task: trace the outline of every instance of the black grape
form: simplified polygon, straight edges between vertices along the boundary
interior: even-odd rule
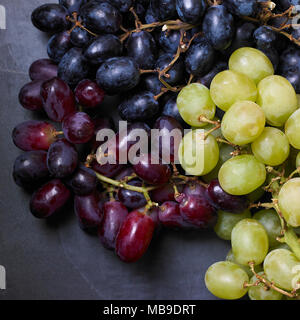
[[[70,39],[72,44],[77,47],[83,47],[86,45],[87,45],[91,38],[91,35],[85,30],[81,28],[77,27],[78,28],[73,29],[70,35]]]
[[[148,9],[147,9],[145,17],[145,21],[147,24],[151,24],[151,23],[159,21],[158,17],[155,14],[150,5],[149,5]]]
[[[268,47],[260,48],[259,47],[257,48],[261,51],[269,58],[273,65],[275,71],[276,71],[279,63],[279,55],[276,49],[272,47]]]
[[[32,190],[46,182],[46,181],[50,176],[49,170],[48,170],[46,161],[47,157],[47,151],[29,151],[22,154],[17,157],[14,163],[13,172],[13,177],[16,184],[24,188]]]
[[[227,69],[228,67],[227,63],[222,61],[218,61],[215,65],[208,73],[203,76],[197,78],[198,81],[202,84],[209,88],[210,88],[210,85],[214,77],[220,72]]]
[[[181,116],[177,107],[177,102],[176,104],[177,96],[178,95],[174,95],[169,98],[165,104],[162,111],[162,115],[169,116],[174,118],[183,125],[185,126],[185,123]]]
[[[227,0],[223,2],[227,9],[233,14],[240,16],[254,16],[257,11],[258,7],[257,2],[256,0]]]
[[[145,92],[138,93],[126,99],[120,104],[118,108],[121,118],[128,121],[144,121],[152,118],[159,110],[159,106],[158,102],[154,99],[154,95],[150,92],[144,91]]]
[[[175,54],[177,51],[178,47],[180,43],[180,38],[181,36],[180,31],[174,30],[167,30],[165,31],[161,31],[159,38],[159,44],[162,49],[167,53],[170,53]]]
[[[32,12],[31,19],[34,26],[40,30],[44,32],[48,32],[55,33],[62,31],[68,28],[69,23],[66,19],[68,12],[66,8],[58,4],[44,4],[37,8]]]
[[[213,66],[215,59],[215,51],[211,44],[204,39],[201,41],[192,45],[189,49],[186,55],[185,60],[185,67],[187,72],[193,75],[197,76],[206,74]]]
[[[122,44],[117,36],[110,34],[105,34],[107,35],[102,35],[96,38],[88,44],[88,45],[84,51],[84,55],[87,60],[91,63],[97,65],[99,65],[104,62],[104,60],[114,57],[119,56],[122,54]]]
[[[275,43],[277,39],[277,35],[270,27],[264,26],[260,26],[262,27],[257,28],[254,33],[253,36],[256,44],[258,48],[269,48],[275,45]]]
[[[175,19],[177,15],[176,8],[176,1],[174,0],[150,0],[150,5],[153,11],[160,21]]]
[[[159,79],[157,75],[158,74],[146,74],[142,76],[140,84],[143,89],[143,90],[152,92],[154,95],[158,95],[160,93],[163,86],[162,82]]]
[[[217,50],[222,50],[226,49],[230,45],[233,38],[235,29],[233,16],[231,15],[223,5],[217,5],[211,7],[208,9],[203,21],[203,31],[205,36],[211,43],[213,47]]]
[[[106,93],[111,94],[116,94],[122,92],[127,91],[133,88],[138,84],[140,77],[140,72],[137,65],[133,59],[129,57],[115,57],[107,60],[101,65],[97,72],[96,79],[99,86],[104,89]]]
[[[204,13],[206,8],[206,4],[204,0],[176,0],[176,8],[179,18],[183,21],[191,24],[195,24],[199,22],[200,22],[201,19]]]
[[[174,85],[181,83],[184,77],[184,65],[183,61],[180,57],[167,73],[171,77],[163,77],[164,81],[173,86]],[[173,55],[171,54],[162,54],[158,59],[156,63],[156,68],[160,70],[162,70],[166,68],[170,63],[173,59]]]
[[[56,63],[59,63],[65,54],[72,46],[70,35],[68,31],[64,31],[62,32],[54,35],[49,39],[47,49],[48,56]]]
[[[47,165],[50,172],[54,177],[59,178],[63,178],[68,176],[72,174],[75,170],[77,166],[78,162],[78,154],[74,146],[65,139],[60,139],[52,143],[48,151],[47,158]]]
[[[146,31],[142,31],[138,32],[135,32],[131,34],[126,43],[127,55],[133,58],[136,63],[138,64],[139,68],[144,69],[152,69],[155,64],[156,60],[157,51],[156,44],[154,39],[150,33]]]
[[[123,13],[126,12],[133,6],[134,0],[109,0],[110,3],[117,8]]]
[[[80,48],[71,48],[63,57],[60,62],[58,66],[58,77],[65,81],[68,85],[72,87],[76,86],[79,82],[87,77],[89,73],[89,66],[87,61],[84,57]]]
[[[103,33],[114,33],[118,31],[121,24],[122,18],[118,10],[108,2],[103,2],[91,1],[81,7],[80,11],[80,15],[82,19],[85,26],[90,30],[98,34]]]
[[[71,15],[74,12],[78,12],[81,6],[87,2],[87,0],[59,0],[59,4],[60,4],[66,8],[69,12]]]

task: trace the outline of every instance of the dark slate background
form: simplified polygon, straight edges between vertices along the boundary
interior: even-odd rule
[[[11,175],[14,160],[20,152],[11,142],[11,131],[16,124],[33,117],[32,113],[23,109],[18,102],[18,91],[29,79],[27,71],[31,63],[36,59],[47,57],[46,50],[47,36],[34,28],[31,23],[30,16],[34,8],[46,2],[45,0],[0,0],[0,4],[6,6],[7,18],[7,30],[0,30],[0,128],[1,132],[0,149],[1,160],[0,181],[0,264],[7,269],[7,290],[0,290],[0,299],[215,299],[205,288],[204,279],[205,271],[213,262],[224,260],[230,245],[218,239],[211,231],[189,232],[163,231],[155,238],[144,258],[136,264],[124,264],[111,252],[104,249],[96,237],[85,234],[79,228],[71,207],[62,214],[63,218],[59,221],[46,222],[33,218],[29,211],[28,206],[30,196],[14,184]]]

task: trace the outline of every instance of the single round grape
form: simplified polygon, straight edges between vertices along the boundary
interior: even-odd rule
[[[247,292],[247,288],[244,287],[244,284],[250,280],[246,272],[238,266],[238,265],[228,261],[221,261],[214,264],[210,266],[206,272],[205,277],[205,283],[208,290],[217,297],[223,299],[238,299],[244,296]]]
[[[214,230],[219,237],[224,240],[231,240],[231,234],[232,230],[237,223],[242,220],[247,218],[251,218],[251,214],[249,210],[248,209],[241,213],[233,213],[227,212],[220,210],[218,212],[218,216],[217,223],[214,228]]]
[[[280,190],[278,197],[278,204],[281,212],[283,216],[287,223],[294,227],[300,227],[300,199],[299,195],[300,191],[300,178],[293,178],[285,183]]]
[[[289,141],[289,142],[294,148],[299,149],[300,149],[300,109],[298,109],[289,117],[285,124],[285,133]]]
[[[264,113],[261,109],[256,103],[249,101],[239,101],[232,105],[225,114],[222,120],[221,128],[223,136],[232,143],[239,145],[244,145],[254,141],[254,140],[260,136],[264,129],[266,119]]]
[[[267,121],[270,125],[279,127],[283,125],[289,117],[298,107],[298,103],[295,90],[286,78],[277,75],[273,75],[265,78],[259,82],[257,89],[258,89],[257,104],[261,106],[265,114]]]
[[[257,89],[255,83],[248,77],[241,73],[229,70],[225,70],[217,74],[214,78],[211,83],[210,90],[211,97],[214,102],[218,107],[224,111],[227,111],[235,102],[247,100],[255,102],[257,97]]]
[[[258,211],[254,214],[253,219],[254,219],[261,223],[264,227],[268,235],[269,242],[270,248],[276,246],[279,242],[275,239],[280,236],[281,229],[281,225],[280,220],[275,210],[273,209],[266,209]]]
[[[181,165],[185,171],[189,174],[198,176],[207,174],[215,167],[218,161],[219,155],[219,148],[215,138],[211,135],[208,135],[206,139],[204,138],[204,134],[203,130],[193,130],[185,135],[181,142],[179,146],[178,153],[179,160]]]
[[[177,106],[180,114],[184,121],[190,125],[196,127],[202,127],[206,125],[206,123],[200,121],[198,116],[204,116],[210,120],[214,118],[216,107],[214,103],[211,98],[209,89],[203,85],[198,83],[193,83],[183,88],[180,92],[177,98]]]
[[[245,154],[230,159],[223,164],[220,169],[218,177],[221,186],[227,193],[235,195],[244,195],[248,194],[256,189],[261,186],[264,182],[266,178],[266,170],[264,165],[260,162],[252,155]]]
[[[256,84],[260,81],[266,77],[274,74],[274,69],[272,63],[266,55],[261,51],[257,49],[248,47],[242,47],[233,52],[229,60],[229,69],[234,71],[239,72],[244,74],[254,81]]]
[[[253,262],[257,265],[263,262],[264,259],[268,252],[269,246],[268,236],[266,231],[262,224],[260,224],[257,220],[251,219],[243,219],[235,225],[232,231],[231,236],[231,241],[233,253],[235,257],[237,262],[243,265],[247,265],[251,262]]]
[[[261,135],[251,144],[252,151],[255,157],[264,164],[272,166],[276,166],[281,164],[288,158],[290,149],[288,140],[285,134],[280,130],[276,128],[270,127],[265,127]]]
[[[281,300],[283,296],[280,292],[276,291],[273,289],[266,290],[265,285],[261,283],[260,282],[257,286],[253,286],[249,288],[248,293],[250,299],[253,300]],[[251,278],[250,283],[253,284],[258,280],[255,275]],[[264,272],[260,272],[257,274],[264,277]]]
[[[294,280],[299,280],[300,270],[300,261],[296,257],[290,250],[282,249],[275,249],[269,253],[265,259],[264,264],[264,271],[268,280],[274,282],[278,286],[283,289],[288,290],[293,290],[296,284]]]

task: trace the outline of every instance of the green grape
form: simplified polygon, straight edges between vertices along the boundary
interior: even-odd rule
[[[224,111],[227,111],[235,102],[247,100],[255,102],[257,97],[257,89],[255,84],[253,81],[243,74],[235,71],[226,70],[217,74],[211,82],[210,91],[212,99],[217,106]]]
[[[272,248],[271,249],[270,251],[277,249],[284,249],[289,250],[291,251],[290,247],[285,243],[278,243],[278,245],[277,245]]]
[[[265,191],[263,188],[264,187],[260,187],[256,189],[252,192],[246,195],[246,196],[249,200],[250,203],[252,203],[256,202],[264,195]]]
[[[278,197],[278,204],[281,212],[284,218],[287,222],[289,224],[293,227],[300,227],[300,178],[293,178],[285,183],[281,188]]]
[[[236,264],[241,268],[248,274],[248,275],[250,279],[253,275],[253,273],[250,267],[245,265],[240,265],[242,264],[237,263],[233,253],[231,249],[226,256],[226,261],[228,261],[232,262]],[[263,265],[261,264],[254,266],[255,273],[256,271],[257,273],[263,271]]]
[[[260,81],[257,88],[258,90],[257,104],[261,106],[265,114],[267,121],[270,125],[279,127],[283,126],[289,117],[298,107],[298,103],[295,90],[294,89],[288,80],[281,76],[276,75],[272,75],[267,77]]]
[[[290,149],[288,140],[285,134],[280,130],[276,128],[270,127],[265,127],[261,135],[253,142],[251,146],[254,156],[260,161],[267,165],[272,166],[276,166],[281,164],[288,158]]]
[[[298,152],[295,163],[296,164],[296,168],[300,167],[300,152]]]
[[[216,166],[219,158],[219,148],[215,138],[211,135],[208,135],[205,139],[204,134],[204,130],[199,129],[193,130],[184,136],[179,146],[178,153],[179,160],[181,165],[185,171],[189,174],[198,176],[207,174]]]
[[[237,262],[243,265],[247,265],[251,262],[253,262],[257,265],[263,262],[264,259],[268,252],[269,245],[267,232],[266,231],[262,224],[260,224],[257,220],[251,219],[243,219],[235,225],[232,231],[231,236],[231,241],[233,253]]]
[[[183,88],[178,95],[177,100],[177,106],[180,114],[185,122],[190,125],[196,127],[203,127],[207,125],[207,123],[199,121],[199,117],[202,115],[209,119],[213,119],[215,115],[216,107],[213,101],[212,101],[209,89],[203,85],[199,83],[193,83]]]
[[[225,114],[222,120],[221,127],[222,133],[225,138],[230,142],[237,145],[244,145],[250,143],[260,136],[260,135],[264,129],[266,121],[264,113],[260,107],[256,103],[249,101],[239,101],[232,105]]]
[[[219,146],[219,160],[216,166],[211,172],[206,175],[205,175],[202,177],[204,181],[208,183],[209,182],[213,180],[218,178],[218,176],[219,170],[223,163],[229,159],[232,158],[232,154],[231,153],[235,150],[232,146],[227,144],[221,143]]]
[[[214,228],[214,229],[216,233],[221,239],[226,240],[231,240],[231,233],[234,226],[240,221],[247,218],[251,218],[251,214],[249,210],[245,210],[244,212],[238,214],[236,213],[224,212],[226,211],[219,210],[217,214],[218,215],[217,222]]]
[[[239,72],[244,74],[254,81],[256,84],[264,78],[274,74],[274,70],[272,62],[269,59],[262,51],[252,48],[248,47],[240,48],[233,52],[229,60],[229,69],[235,71]]]
[[[300,109],[298,109],[289,117],[285,124],[285,133],[290,143],[294,148],[299,149],[300,149]]]
[[[214,264],[210,266],[206,272],[205,277],[205,283],[208,290],[214,295],[219,298],[224,299],[238,299],[244,296],[247,292],[247,288],[244,287],[244,284],[248,282],[249,278],[246,272],[238,266],[238,265],[228,261],[221,261]]]
[[[281,229],[281,225],[280,220],[275,210],[273,209],[265,209],[259,211],[254,214],[253,219],[255,219],[263,225],[266,230],[268,236],[269,242],[270,247],[275,247],[278,243],[279,242],[275,239],[280,236]]]
[[[296,287],[297,280],[299,279],[300,273],[300,261],[298,261],[295,255],[291,251],[284,249],[275,249],[268,254],[265,259],[264,264],[264,271],[268,280],[275,283],[278,286],[283,289],[291,291]]]
[[[295,165],[298,152],[300,151],[294,148],[290,145],[290,151],[288,159],[287,159],[283,165],[284,165],[285,173],[286,176],[289,176],[294,170],[295,172],[296,167]]]
[[[234,195],[244,195],[248,194],[256,189],[261,186],[264,182],[266,178],[266,170],[264,165],[260,162],[252,155],[245,154],[234,157],[225,162],[221,167],[219,171],[218,177],[221,187],[228,193]]]
[[[300,108],[300,94],[296,94],[298,103],[298,108]]]
[[[270,289],[266,290],[264,283],[260,283],[256,286],[249,287],[248,294],[250,299],[253,300],[281,300],[283,296],[280,292],[273,290],[275,289]],[[252,284],[256,283],[257,279],[258,280],[256,276],[255,275],[251,278],[250,283]],[[257,274],[263,277],[264,277],[264,272],[260,272]]]

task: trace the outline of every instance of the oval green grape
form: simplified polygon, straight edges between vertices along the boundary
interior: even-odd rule
[[[251,219],[243,219],[235,225],[232,231],[231,236],[232,251],[237,262],[243,265],[248,265],[249,262],[253,262],[257,265],[263,262],[268,252],[269,246],[268,236],[266,231],[262,224],[260,224],[257,220]]]
[[[254,219],[261,223],[264,227],[268,235],[269,243],[270,247],[274,247],[280,243],[275,238],[280,237],[281,231],[281,225],[280,220],[275,210],[273,209],[265,209],[259,211],[254,214],[253,219]]]
[[[298,108],[298,103],[295,90],[294,89],[288,80],[281,76],[276,75],[272,75],[267,77],[260,81],[257,88],[258,90],[257,104],[261,106],[265,114],[267,121],[270,125],[279,127],[283,126],[292,113]]]
[[[184,121],[188,124],[194,127],[203,127],[207,125],[207,123],[200,121],[198,117],[203,116],[210,120],[213,119],[215,115],[216,107],[211,97],[209,89],[203,85],[199,83],[193,83],[186,86],[182,89],[178,95],[177,100],[177,106],[180,114]]]
[[[264,129],[266,119],[263,111],[256,103],[249,101],[239,101],[232,105],[225,114],[222,120],[221,127],[222,133],[225,138],[230,142],[237,145],[244,145],[252,142],[261,135]]]
[[[227,111],[235,102],[247,100],[255,102],[257,97],[257,89],[255,83],[245,75],[241,73],[229,70],[225,70],[217,74],[211,82],[210,91],[212,99],[217,106],[224,111]]]
[[[179,161],[184,170],[189,174],[199,176],[204,175],[212,171],[217,164],[219,157],[219,148],[215,138],[211,135],[208,135],[205,139],[205,134],[204,130],[197,129],[191,131],[184,136],[179,146],[178,153]]]
[[[232,158],[225,162],[220,168],[218,176],[221,187],[228,193],[235,195],[245,195],[250,193],[259,187],[263,184],[266,178],[266,170],[264,165],[260,162],[252,155],[241,155]]]
[[[286,182],[281,188],[278,197],[278,205],[282,214],[284,218],[287,222],[289,224],[293,227],[299,227],[300,225],[300,178],[293,178]]]
[[[285,133],[289,141],[289,142],[294,148],[299,149],[300,149],[300,109],[298,109],[289,117],[285,124]]]
[[[256,84],[260,81],[266,77],[274,74],[274,68],[271,61],[269,59],[263,52],[257,49],[249,47],[240,48],[233,52],[229,60],[229,69],[235,71],[239,72],[244,74],[254,81]]]
[[[288,158],[290,150],[289,142],[285,134],[280,130],[276,128],[270,127],[265,127],[261,135],[253,142],[251,146],[253,154],[258,160],[267,165],[272,166],[276,166],[281,164]]]
[[[232,300],[233,299],[238,299],[244,296],[247,292],[247,288],[244,287],[244,284],[248,282],[249,278],[246,272],[241,268],[237,265],[231,262],[227,261],[222,261],[212,264],[208,269],[205,275],[205,283],[208,290],[214,295],[219,298],[224,299]]]
[[[299,280],[300,272],[300,261],[298,261],[296,257],[290,250],[282,249],[275,249],[268,254],[265,259],[264,264],[264,271],[268,280],[274,283],[281,288],[290,291],[294,289],[296,285],[295,280]]]

